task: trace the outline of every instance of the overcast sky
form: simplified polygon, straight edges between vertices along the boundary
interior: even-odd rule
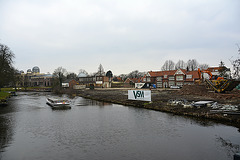
[[[230,68],[230,63],[229,59],[233,56],[237,55],[237,48],[236,43],[240,44],[240,0],[0,0],[0,42],[9,46],[16,56],[14,65],[17,69],[22,70],[32,69],[34,66],[38,66],[43,73],[52,72],[60,66],[64,67],[67,71],[77,73],[81,69],[85,69],[89,74],[97,71],[99,64],[102,64],[105,71],[111,70],[115,76],[123,73],[128,73],[134,70],[144,71],[155,70],[160,70],[165,61],[170,59],[176,63],[179,60],[184,60],[195,59],[200,63],[205,63],[211,66],[218,66],[221,60]]]

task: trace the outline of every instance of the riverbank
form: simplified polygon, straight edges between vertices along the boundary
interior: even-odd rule
[[[77,91],[77,96],[79,96],[90,99],[107,102],[119,104],[136,107],[149,109],[181,115],[214,120],[223,123],[227,123],[231,125],[236,126],[240,128],[240,119],[239,110],[237,111],[227,113],[225,112],[212,112],[212,108],[208,107],[195,107],[185,108],[182,104],[174,105],[169,105],[169,100],[174,99],[183,99],[189,102],[195,101],[214,101],[220,104],[225,104],[237,106],[239,109],[240,100],[240,96],[239,91],[234,91],[230,93],[221,94],[217,93],[210,92],[206,90],[204,86],[200,86],[194,87],[196,89],[191,89],[187,86],[179,90],[164,89],[152,90],[152,101],[151,103],[140,101],[136,101],[128,100],[128,89],[97,89],[91,90],[89,89]]]
[[[7,104],[7,100],[10,96],[10,93],[2,91],[0,93],[0,105],[6,105]]]

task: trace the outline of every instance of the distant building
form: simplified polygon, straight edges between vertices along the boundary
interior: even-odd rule
[[[142,82],[151,84],[155,84],[157,88],[167,88],[173,86],[180,86],[180,87],[186,84],[194,84],[195,81],[199,79],[198,71],[188,71],[184,69],[177,69],[179,70],[161,71],[149,71],[143,78]]]
[[[220,76],[220,71],[223,70],[224,70],[225,74],[224,77],[228,79],[230,79],[231,75],[231,71],[230,68],[216,67],[210,67],[206,70],[211,72],[213,76]]]
[[[75,89],[74,88],[74,86],[79,84],[76,80],[72,79],[71,80],[67,80],[62,83],[62,87],[65,88]]]
[[[87,85],[85,86],[90,87],[91,85],[95,85],[93,86],[101,88],[104,87],[102,88],[107,88],[111,87],[111,79],[110,81],[109,77],[103,76],[85,76],[83,75],[79,76],[78,74],[78,80],[80,85]]]
[[[39,74],[41,73],[37,74],[30,75],[30,86],[34,87],[35,86],[47,87],[52,86],[52,84],[53,78],[51,74]]]
[[[31,70],[32,69],[28,69],[26,74],[22,71],[21,70],[20,78],[20,82],[18,84],[19,86],[26,87],[37,87],[35,86],[43,87],[47,87],[52,86],[53,80],[53,76],[50,74],[40,73],[40,68],[36,66]]]
[[[127,78],[124,82],[124,87],[127,88],[135,88],[135,84],[138,83],[140,83],[142,78]]]
[[[35,73],[40,73],[40,68],[36,66],[34,68],[33,66],[32,72]]]

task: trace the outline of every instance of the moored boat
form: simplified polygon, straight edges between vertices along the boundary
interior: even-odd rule
[[[65,99],[61,99],[47,98],[46,101],[47,104],[54,108],[71,108],[69,100]]]

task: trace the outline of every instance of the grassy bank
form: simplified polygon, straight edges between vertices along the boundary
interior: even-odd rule
[[[8,92],[15,91],[15,88],[1,88],[1,92]]]
[[[0,94],[0,100],[6,100],[10,95],[10,93],[3,91],[1,91]]]

